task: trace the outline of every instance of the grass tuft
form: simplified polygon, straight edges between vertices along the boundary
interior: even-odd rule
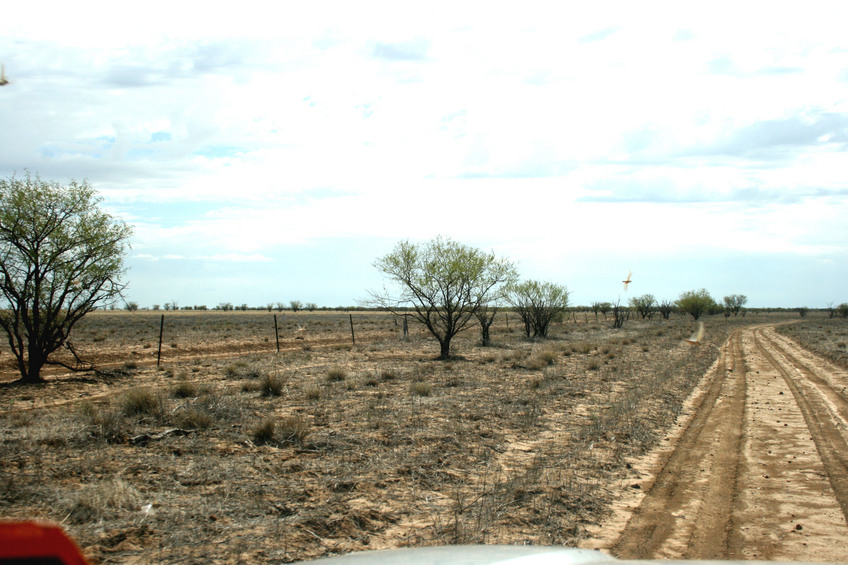
[[[252,439],[255,445],[259,445],[268,444],[274,442],[276,431],[276,420],[273,418],[267,418],[252,429]]]
[[[162,402],[158,395],[151,389],[146,387],[137,387],[126,391],[120,399],[120,406],[124,415],[129,416],[160,416],[163,412]]]
[[[327,380],[333,382],[344,381],[347,376],[347,372],[344,368],[335,367],[328,370],[326,376]]]
[[[260,391],[263,396],[281,396],[285,384],[285,380],[272,375],[265,375],[261,382]]]
[[[301,444],[307,436],[309,432],[309,427],[303,419],[297,416],[289,416],[281,420],[277,429],[277,435],[280,441],[288,443],[296,443]]]
[[[421,381],[417,381],[412,383],[411,388],[412,393],[418,396],[431,396],[433,388],[431,384],[427,382]]]

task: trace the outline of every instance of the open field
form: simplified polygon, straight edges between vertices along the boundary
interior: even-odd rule
[[[534,543],[601,547],[621,556],[731,556],[777,558],[807,547],[807,560],[845,560],[844,490],[840,490],[840,460],[845,458],[836,422],[810,431],[808,422],[840,417],[845,393],[830,387],[829,400],[838,416],[827,416],[806,383],[844,378],[847,325],[844,320],[749,314],[746,318],[707,317],[705,343],[693,347],[682,342],[696,327],[690,318],[630,320],[618,331],[584,313],[555,326],[544,342],[523,339],[515,316],[495,322],[492,347],[479,348],[476,327],[460,335],[454,361],[434,361],[439,346],[412,323],[406,340],[400,323],[385,313],[353,313],[357,345],[352,345],[348,314],[325,312],[278,315],[281,352],[277,355],[272,314],[252,312],[166,313],[161,368],[156,367],[159,313],[97,312],[70,338],[78,353],[113,375],[53,371],[46,385],[0,387],[0,517],[42,517],[62,523],[92,558],[100,562],[183,563],[285,562],[366,549],[454,543]],[[816,478],[819,515],[789,518],[794,478],[782,462],[805,456],[800,479]],[[685,501],[661,494],[692,489],[668,486],[663,469],[703,472],[692,478],[708,495]],[[697,519],[725,497],[740,501],[711,523]],[[799,443],[801,435],[828,443],[832,459],[824,463],[812,455],[826,448]],[[702,461],[729,452],[730,458],[709,468],[732,473],[710,473]],[[660,521],[689,524],[662,528],[650,537],[643,532]],[[4,351],[3,381],[16,379]],[[812,348],[821,358],[801,349],[782,334]],[[732,523],[730,541],[715,533]],[[777,541],[769,528],[792,530]],[[773,442],[776,433],[791,433],[791,441]],[[778,425],[779,416],[758,410],[779,410],[789,416]],[[701,459],[679,460],[687,452],[702,453]],[[753,471],[762,456],[772,468]],[[799,378],[800,366],[811,366],[809,377]],[[796,366],[788,375],[773,367]]]

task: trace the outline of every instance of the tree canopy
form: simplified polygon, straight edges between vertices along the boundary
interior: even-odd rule
[[[718,306],[710,294],[706,289],[702,289],[695,291],[687,291],[682,293],[676,302],[678,309],[682,312],[691,314],[695,320],[699,319],[702,314],[709,312]]]
[[[439,237],[426,243],[401,242],[389,253],[375,262],[375,267],[390,279],[396,286],[396,291],[371,292],[371,304],[394,311],[404,308],[412,308],[411,316],[424,325],[440,344],[440,360],[449,358],[452,337],[468,327],[469,322],[483,306],[496,296],[498,288],[518,277],[513,264],[507,260],[446,238]]]
[[[565,310],[568,304],[569,292],[565,287],[554,283],[528,280],[508,286],[506,293],[506,299],[514,307],[524,323],[527,337],[537,337],[546,337],[550,323]]]
[[[123,260],[129,249],[130,227],[100,209],[101,200],[87,182],[70,182],[66,187],[29,174],[24,178],[0,179],[0,321],[24,382],[40,382],[42,369],[51,354],[65,343],[74,325],[85,315],[100,305],[117,302],[125,285],[120,279],[125,273]]]
[[[723,297],[724,306],[727,312],[737,316],[749,299],[743,294],[733,294],[728,296]]]

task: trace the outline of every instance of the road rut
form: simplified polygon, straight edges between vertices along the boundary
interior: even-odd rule
[[[774,325],[759,325],[736,330],[721,349],[720,355],[691,401],[691,413],[666,448],[645,459],[642,469],[648,476],[631,497],[619,527],[605,530],[598,545],[618,557],[632,559],[752,559],[798,561],[848,561],[848,444],[848,372],[811,353],[774,331]]]

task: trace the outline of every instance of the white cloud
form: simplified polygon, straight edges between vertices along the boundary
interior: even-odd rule
[[[800,11],[763,3],[711,3],[707,9],[676,3],[584,5],[563,18],[546,2],[500,11],[488,4],[427,4],[413,8],[395,3],[323,3],[288,6],[278,18],[264,4],[249,1],[239,5],[153,2],[128,16],[110,4],[88,1],[71,7],[20,3],[3,12],[9,28],[0,39],[0,55],[14,84],[0,89],[0,174],[29,169],[51,179],[87,178],[104,194],[111,211],[136,223],[135,259],[150,261],[170,255],[195,261],[272,263],[275,249],[307,246],[329,238],[368,240],[424,239],[441,234],[507,250],[518,259],[541,265],[548,256],[566,264],[573,255],[624,254],[686,257],[693,245],[708,252],[832,256],[843,253],[848,234],[833,214],[844,213],[844,162],[848,132],[848,51],[842,47],[848,4],[816,1]]]

